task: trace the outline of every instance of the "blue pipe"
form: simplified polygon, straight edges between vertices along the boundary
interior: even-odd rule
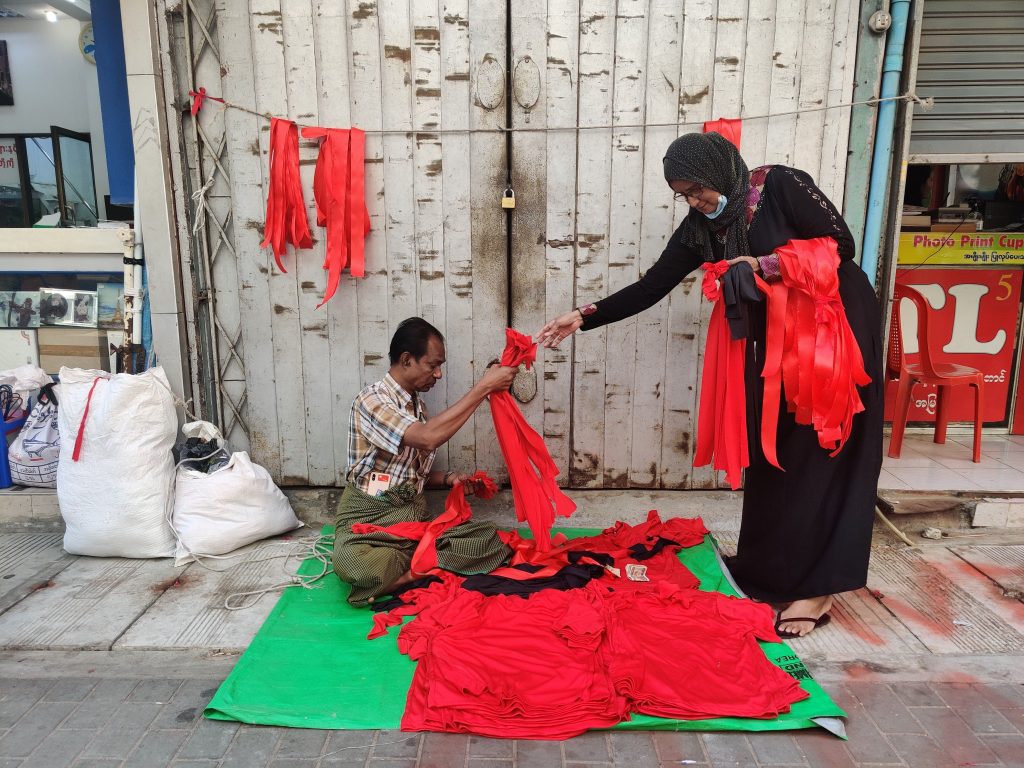
[[[862,247],[861,266],[873,285],[876,280],[881,239],[884,208],[889,186],[889,169],[891,162],[896,111],[896,100],[882,101],[879,107],[868,195],[868,201]],[[892,24],[887,37],[882,72],[880,99],[891,98],[898,95],[903,66],[904,47],[911,0],[891,0],[890,9]]]

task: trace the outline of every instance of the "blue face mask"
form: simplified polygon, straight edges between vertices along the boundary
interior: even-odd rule
[[[712,212],[705,214],[708,219],[715,219],[722,213],[728,202],[727,196],[720,194],[718,203],[716,209]]]

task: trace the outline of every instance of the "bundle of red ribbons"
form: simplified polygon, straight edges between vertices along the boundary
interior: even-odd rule
[[[371,227],[365,201],[365,132],[357,128],[343,129],[307,127],[301,131],[304,138],[322,140],[314,174],[314,194],[318,226],[326,227],[326,253],[323,268],[328,271],[328,284],[319,308],[334,296],[344,268],[354,277],[364,277],[364,240]],[[313,244],[309,228],[299,170],[298,129],[294,122],[277,118],[271,118],[269,161],[270,166],[264,237],[260,247],[271,247],[279,270],[286,272],[282,259],[289,243],[296,249],[311,249]],[[189,93],[192,98],[191,114],[196,115],[206,99],[224,103],[223,99],[207,95],[205,87]]]

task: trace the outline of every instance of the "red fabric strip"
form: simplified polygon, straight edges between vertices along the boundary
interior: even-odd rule
[[[96,387],[101,378],[97,376],[93,382],[88,395],[85,407],[77,434],[74,447],[72,458],[75,462],[79,461],[80,456],[84,439],[84,432],[93,394]]]
[[[713,462],[714,468],[725,472],[727,481],[734,490],[740,486],[743,469],[749,465],[744,374],[745,340],[731,338],[721,298],[719,279],[730,267],[725,261],[703,264],[704,274],[702,289],[705,298],[716,303],[711,315],[705,351],[698,418],[697,442],[694,466],[704,466]]]
[[[732,143],[739,149],[741,140],[742,124],[742,119],[719,119],[705,122],[703,128],[703,133],[713,132],[717,132]]]
[[[265,228],[265,236],[260,248],[271,245],[279,270],[286,272],[280,257],[286,252],[286,243],[291,243],[295,249],[312,247],[299,171],[298,132],[296,124],[290,121],[274,118],[271,122],[269,160],[270,166]]]
[[[369,229],[369,219],[364,197],[365,133],[358,129],[339,129],[308,127],[302,130],[303,138],[322,139],[314,176],[314,192],[318,225],[327,227],[324,268],[328,271],[328,281],[324,296],[318,307],[322,306],[335,295],[343,270],[347,267],[353,277],[364,277],[364,241]]]
[[[542,438],[528,424],[510,393],[500,392],[490,395],[490,407],[500,447],[509,471],[515,509],[518,520],[527,522],[541,552],[551,548],[550,529],[556,516],[569,517],[577,506],[557,487],[558,469],[551,457]],[[506,329],[506,346],[500,359],[501,365],[514,366],[524,364],[529,368],[535,359],[536,345],[530,337],[511,329]]]
[[[205,100],[208,99],[222,103],[226,103],[224,99],[211,96],[208,95],[205,87],[200,87],[198,92],[196,91],[190,90],[188,95],[193,99],[191,107],[191,115],[195,116],[201,108]]]
[[[846,316],[838,291],[838,255],[836,242],[830,236],[806,240],[793,240],[777,250],[783,279],[771,287],[769,296],[766,362],[762,375],[765,383],[761,431],[762,448],[769,462],[780,468],[776,452],[776,432],[780,400],[784,398],[788,410],[799,424],[812,426],[817,432],[819,445],[835,455],[840,451],[851,433],[853,416],[864,409],[857,387],[870,383],[860,350]]]

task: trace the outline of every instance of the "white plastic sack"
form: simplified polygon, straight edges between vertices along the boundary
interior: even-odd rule
[[[33,365],[27,364],[11,369],[0,371],[0,384],[9,384],[15,392],[23,395],[52,383],[52,379],[43,369]]]
[[[41,396],[34,406],[21,430],[9,448],[8,454],[11,478],[18,485],[55,488],[59,451],[58,411],[60,396],[59,384],[52,388],[52,399]]]
[[[246,452],[235,452],[227,465],[209,474],[190,469],[178,468],[172,523],[179,539],[175,565],[183,565],[205,555],[223,555],[252,542],[292,530],[303,525],[295,516],[288,500],[275,484],[267,470],[253,463]]]
[[[174,481],[174,465],[171,449],[174,442],[177,423],[173,397],[163,368],[157,367],[136,375],[61,367],[61,394],[59,408],[60,453],[57,476],[57,491],[60,510],[66,525],[63,548],[72,554],[137,558],[171,557],[176,544],[168,522]],[[75,444],[94,382],[79,460],[73,458]]]

